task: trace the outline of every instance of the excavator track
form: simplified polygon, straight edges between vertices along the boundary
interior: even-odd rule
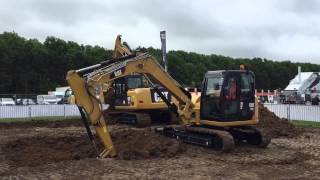
[[[143,127],[150,126],[152,121],[151,122],[151,118],[149,114],[145,113],[136,113],[136,126],[139,127]]]
[[[244,141],[249,144],[252,145],[262,148],[266,148],[270,143],[271,142],[271,138],[264,130],[256,128],[257,127],[245,127],[241,128],[235,128],[229,129],[229,131],[232,135],[234,137],[235,141]]]
[[[149,114],[145,113],[131,113],[112,111],[108,111],[110,112],[105,112],[104,115],[106,118],[107,122],[114,124],[117,123],[125,124],[134,125],[137,127],[143,127],[150,126],[151,124],[151,118]]]
[[[227,131],[212,129],[202,127],[186,126],[167,126],[169,127],[165,127],[157,128],[155,130],[156,132],[168,137],[175,138],[181,141],[186,143],[195,144],[212,148],[216,150],[224,152],[228,152],[234,149],[235,144],[232,135]]]

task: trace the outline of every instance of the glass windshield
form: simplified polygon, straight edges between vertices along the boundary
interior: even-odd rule
[[[127,86],[128,84],[128,89],[133,89],[142,87],[142,81],[140,77],[128,77],[127,79],[128,83]]]
[[[215,96],[215,97],[219,97],[221,93],[221,89],[223,82],[223,78],[221,77],[212,77],[208,78],[207,82],[206,95]]]

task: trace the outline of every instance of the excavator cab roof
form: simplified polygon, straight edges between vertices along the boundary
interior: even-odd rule
[[[215,71],[207,71],[205,75],[205,77],[212,76],[225,76],[227,74],[236,74],[245,73],[249,73],[253,75],[255,74],[251,71],[245,70],[217,70]]]

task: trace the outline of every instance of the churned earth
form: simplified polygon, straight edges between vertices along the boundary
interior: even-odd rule
[[[150,128],[135,128],[124,125],[111,125],[110,129],[115,146],[120,155],[114,158],[97,159],[95,150],[88,139],[83,126],[78,121],[68,122],[43,122],[9,123],[0,123],[0,179],[35,179],[39,178],[60,179],[186,179],[320,179],[320,129],[312,128],[297,128],[285,120],[278,121],[276,116],[262,108],[262,115],[267,117],[260,117],[261,121],[260,127],[268,131],[273,138],[271,143],[265,150],[244,144],[237,145],[234,151],[227,153],[222,153],[203,147],[182,144],[175,140],[166,138],[153,133]]]

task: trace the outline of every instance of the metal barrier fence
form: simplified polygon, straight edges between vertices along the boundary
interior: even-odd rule
[[[0,119],[7,118],[24,118],[43,117],[54,117],[58,116],[61,117],[80,116],[79,110],[78,109],[76,105],[73,105],[64,104],[60,105],[29,105],[23,106],[25,105],[5,106],[0,106]],[[107,105],[103,105],[103,109],[107,109]]]
[[[302,120],[307,121],[320,122],[320,106],[303,105],[287,104],[264,104],[264,106],[281,118],[286,118],[290,120]]]

